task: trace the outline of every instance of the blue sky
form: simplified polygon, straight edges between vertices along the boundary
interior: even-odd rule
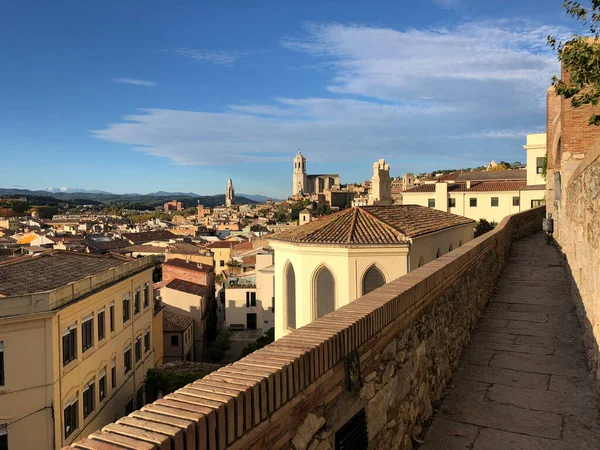
[[[392,175],[482,164],[492,160],[524,161],[525,133],[545,131],[545,91],[558,67],[555,57],[545,45],[547,33],[568,36],[573,23],[564,17],[561,0],[510,0],[491,2],[482,0],[362,1],[211,1],[169,2],[157,1],[24,1],[3,3],[0,14],[0,187],[48,188],[65,186],[116,192],[189,191],[205,194],[222,193],[230,176],[238,191],[284,197],[291,192],[292,159],[299,148],[307,158],[308,173],[340,173],[343,183],[370,179],[372,162],[383,157],[390,163]]]

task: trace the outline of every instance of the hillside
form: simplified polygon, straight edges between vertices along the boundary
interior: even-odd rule
[[[34,191],[23,189],[12,189],[0,188],[0,196],[12,196],[17,195],[27,197],[32,196],[50,198],[64,202],[75,202],[80,205],[82,201],[87,201],[91,204],[95,204],[99,203],[106,204],[116,204],[127,203],[146,204],[150,206],[159,206],[167,201],[175,199],[183,202],[185,207],[191,207],[195,206],[199,203],[209,207],[219,206],[225,203],[225,194],[209,196],[199,196],[192,193],[171,193],[162,191],[149,194],[106,194],[86,192],[57,192],[51,193],[42,190]],[[240,204],[254,204],[259,202],[240,196],[236,196],[236,202]]]

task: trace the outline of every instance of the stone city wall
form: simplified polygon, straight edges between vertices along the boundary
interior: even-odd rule
[[[587,351],[589,365],[600,386],[600,253],[600,143],[594,146],[591,152],[587,153],[573,174],[568,184],[564,187],[561,201],[556,210],[555,225],[555,236],[568,263],[573,282],[572,286],[575,294],[578,316],[584,332],[584,343]]]
[[[110,449],[112,443],[132,448],[187,450],[194,449],[332,449],[344,430],[353,432],[360,439],[360,421],[349,430],[343,427],[352,418],[366,417],[366,432],[372,449],[407,449],[430,417],[492,292],[513,241],[541,228],[545,208],[541,207],[507,217],[492,231],[416,270],[286,336],[272,344],[183,388],[137,411],[70,447],[82,449]]]

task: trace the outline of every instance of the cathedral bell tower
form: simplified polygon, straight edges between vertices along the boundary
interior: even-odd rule
[[[304,193],[306,188],[307,175],[306,172],[306,159],[299,150],[298,153],[294,158],[294,162],[293,183],[292,195],[296,195]]]

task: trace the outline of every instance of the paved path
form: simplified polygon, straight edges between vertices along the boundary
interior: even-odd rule
[[[580,329],[573,308],[563,261],[555,249],[545,245],[541,232],[514,243],[506,266],[500,278],[497,290],[486,308],[480,324],[474,333],[432,422],[420,450],[527,450],[531,449],[552,450],[600,449],[600,408],[593,381],[586,367]]]

